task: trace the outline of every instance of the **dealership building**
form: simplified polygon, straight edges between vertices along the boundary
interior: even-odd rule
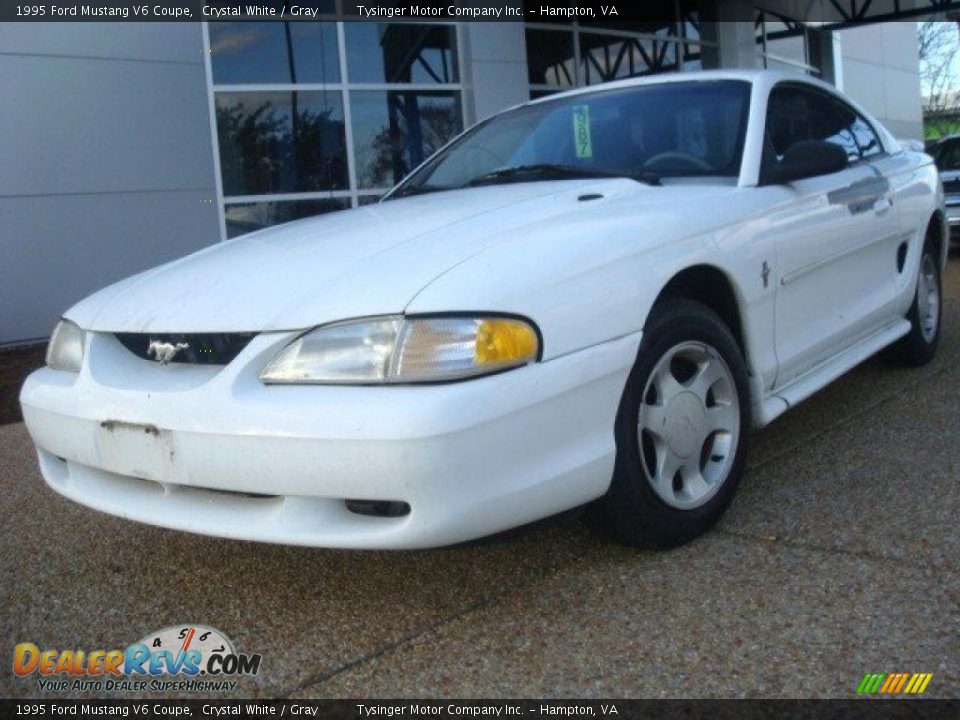
[[[897,137],[922,138],[916,21],[960,4],[938,0],[814,0],[667,0],[655,22],[578,22],[526,16],[528,22],[340,22],[339,0],[321,0],[322,21],[173,23],[0,23],[0,76],[4,93],[0,131],[0,346],[43,342],[63,309],[107,283],[201,248],[279,222],[373,203],[394,183],[460,129],[506,107],[563,90],[627,77],[718,68],[776,68],[815,75],[835,84],[877,116]]]

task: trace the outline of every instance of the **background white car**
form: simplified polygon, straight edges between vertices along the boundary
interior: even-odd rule
[[[403,181],[379,204],[268,229],[200,252],[111,286],[69,309],[51,341],[47,367],[30,376],[22,392],[23,413],[48,484],[72,500],[131,519],[226,537],[338,547],[421,547],[453,543],[503,530],[589,503],[592,521],[631,545],[669,546],[690,540],[714,523],[731,500],[742,473],[750,427],[763,425],[873,353],[891,344],[906,363],[923,364],[935,353],[940,329],[940,275],[946,252],[943,193],[930,157],[903,147],[869,115],[820,81],[770,72],[713,72],[618,82],[543,99],[506,111],[466,131]]]
[[[946,216],[951,242],[956,243],[960,240],[960,137],[952,136],[939,141],[928,150],[938,168],[944,189]]]

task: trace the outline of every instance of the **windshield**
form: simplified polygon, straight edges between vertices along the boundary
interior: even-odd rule
[[[625,176],[656,184],[660,178],[738,176],[749,107],[750,83],[736,80],[673,82],[597,92],[526,105],[496,116],[476,126],[399,185],[391,197],[459,188],[472,185],[598,176]]]

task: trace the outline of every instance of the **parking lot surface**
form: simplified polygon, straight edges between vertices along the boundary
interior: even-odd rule
[[[0,572],[0,696],[41,696],[35,677],[19,679],[12,672],[13,644],[30,641],[45,649],[121,649],[159,628],[196,622],[223,630],[242,652],[263,654],[261,674],[239,681],[235,696],[315,698],[347,696],[688,697],[852,697],[866,672],[933,672],[927,696],[960,697],[960,258],[953,258],[945,276],[944,333],[938,358],[928,367],[908,371],[875,358],[754,436],[750,464],[734,504],[716,530],[692,544],[670,552],[638,552],[599,538],[577,523],[550,526],[501,543],[422,552],[352,552],[283,547],[207,538],[130,523],[69,503],[44,486],[23,424],[0,426],[0,515],[3,525]]]

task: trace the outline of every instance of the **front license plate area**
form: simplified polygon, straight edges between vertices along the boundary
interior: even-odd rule
[[[176,457],[172,433],[153,425],[107,420],[99,424],[97,438],[100,457],[105,469],[119,474],[163,482],[172,480],[175,476]]]

